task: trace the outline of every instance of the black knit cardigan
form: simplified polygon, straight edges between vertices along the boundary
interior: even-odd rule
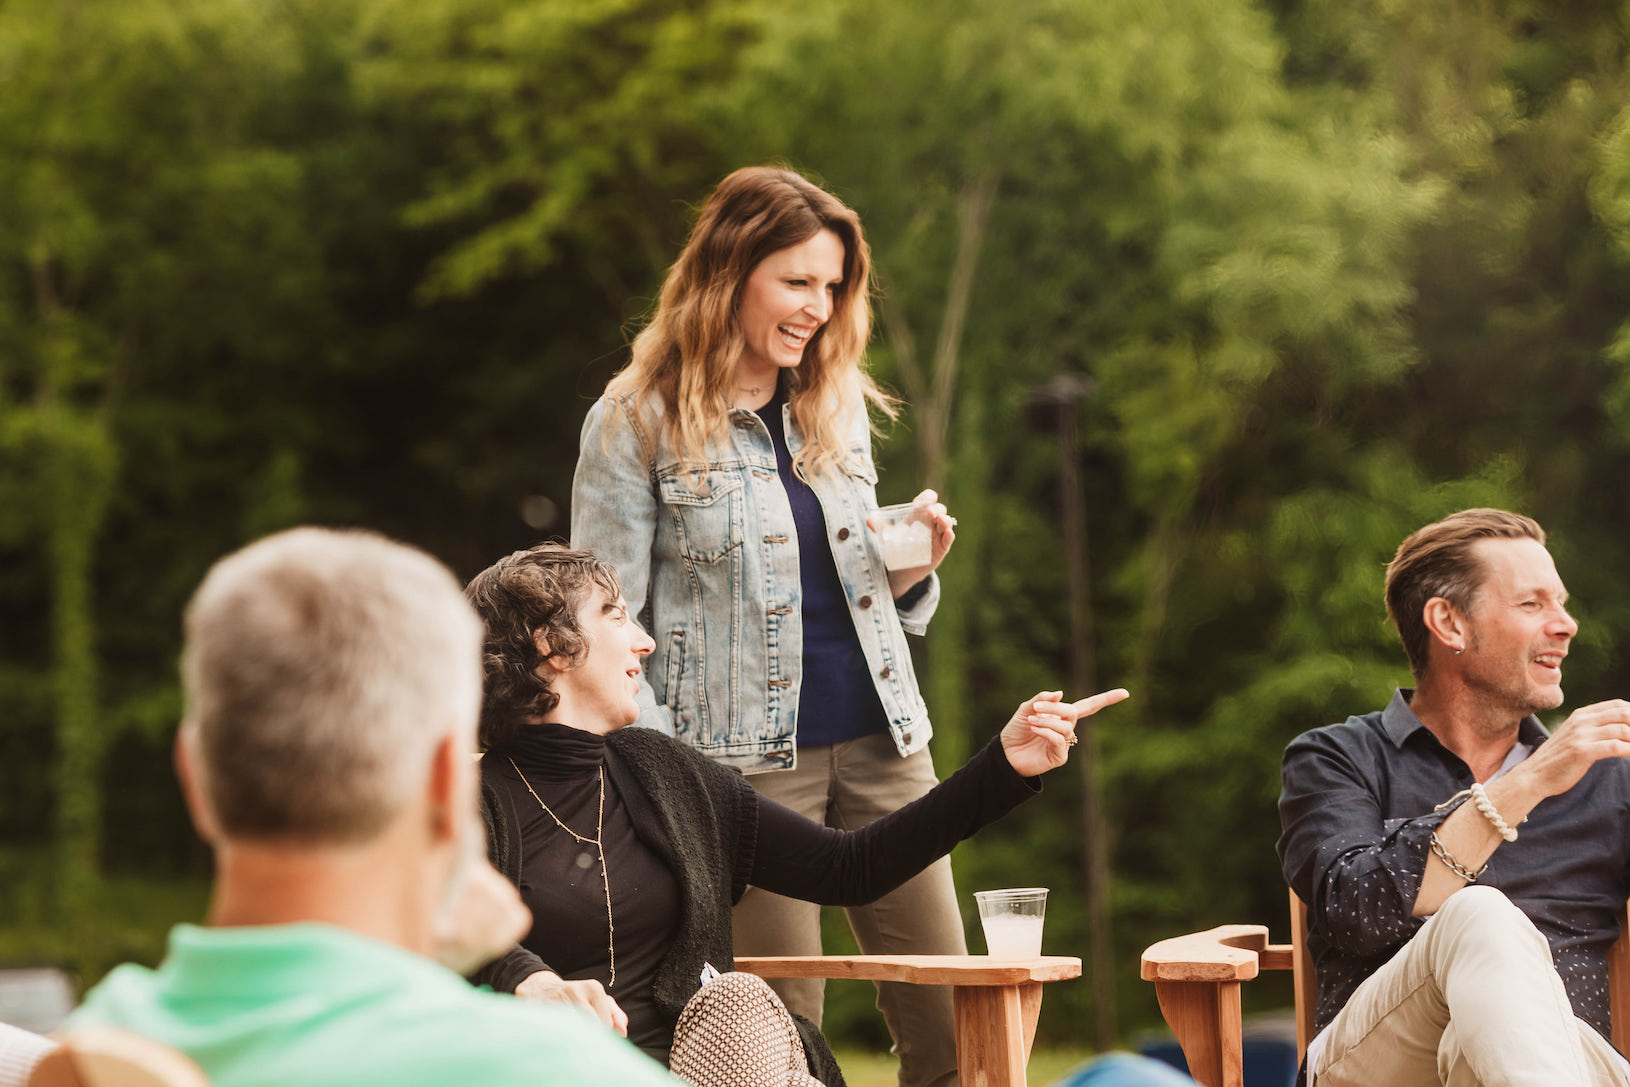
[[[712,761],[685,743],[646,727],[627,727],[606,737],[606,768],[625,802],[638,838],[662,859],[678,881],[682,913],[678,935],[658,968],[653,985],[654,1002],[673,1022],[699,987],[704,962],[726,972],[734,967],[730,908],[744,895],[754,863],[758,825],[758,796],[739,772]],[[518,886],[520,877],[519,820],[508,789],[494,786],[488,777],[498,771],[493,759],[482,759],[482,810],[487,829],[490,858],[495,868]],[[472,977],[471,981],[509,992],[529,974],[550,968],[534,953],[519,946]],[[823,1036],[812,1022],[794,1015],[813,1075],[830,1087],[844,1087],[844,1079]]]

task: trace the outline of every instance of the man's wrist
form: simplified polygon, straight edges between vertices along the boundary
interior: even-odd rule
[[[1509,826],[1515,827],[1526,820],[1533,808],[1549,794],[1545,793],[1532,774],[1520,774],[1521,765],[1496,781],[1486,786],[1484,792],[1489,802]]]

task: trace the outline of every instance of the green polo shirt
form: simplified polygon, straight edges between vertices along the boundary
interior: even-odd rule
[[[626,1084],[632,1087],[675,1087],[665,1070],[577,1008],[532,1003],[474,988],[454,973],[419,955],[324,924],[211,929],[182,924],[171,931],[167,957],[157,970],[127,964],[112,971],[90,994],[69,1025],[113,1024],[188,1053],[216,1087],[335,1087],[372,1084],[393,1087]]]

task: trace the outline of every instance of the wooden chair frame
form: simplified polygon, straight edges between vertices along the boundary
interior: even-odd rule
[[[1027,1065],[1034,1038],[1044,982],[1080,977],[1081,959],[1051,955],[1027,960],[998,960],[983,956],[906,956],[832,956],[736,957],[735,968],[769,979],[799,977],[866,980],[952,986],[960,1083],[968,1087],[1025,1087]]]
[[[1307,947],[1307,908],[1291,890],[1292,943],[1270,945],[1265,925],[1228,925],[1161,941],[1144,950],[1140,976],[1154,983],[1162,1014],[1182,1048],[1192,1077],[1207,1087],[1243,1087],[1240,983],[1255,978],[1260,970],[1292,970],[1297,1026],[1297,1057],[1300,1062],[1310,1041],[1318,994],[1311,954]],[[1618,917],[1620,937],[1608,951],[1612,1043],[1624,1053],[1630,1043],[1630,934],[1624,907]]]
[[[98,1027],[70,1029],[52,1037],[61,1045],[39,1061],[27,1079],[27,1087],[208,1087],[207,1078],[193,1061],[181,1052],[140,1036],[113,1028]]]

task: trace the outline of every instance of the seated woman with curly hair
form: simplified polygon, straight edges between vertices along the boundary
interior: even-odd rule
[[[473,979],[522,996],[580,1002],[660,1062],[667,1063],[679,1014],[698,988],[705,963],[727,971],[732,965],[731,908],[749,884],[821,904],[858,905],[884,894],[951,850],[953,846],[1039,791],[1038,775],[1065,762],[1077,720],[1128,696],[1118,689],[1066,704],[1058,692],[1043,692],[1021,705],[994,740],[925,797],[853,833],[821,826],[757,794],[738,772],[710,760],[689,745],[651,729],[624,727],[637,720],[641,663],[655,645],[629,614],[614,569],[588,552],[547,543],[504,558],[471,581],[465,593],[486,623],[484,703],[480,723],[482,796],[493,864],[517,885],[535,920],[523,942]],[[810,1072],[824,1083],[842,1082],[817,1030],[799,1022]]]

